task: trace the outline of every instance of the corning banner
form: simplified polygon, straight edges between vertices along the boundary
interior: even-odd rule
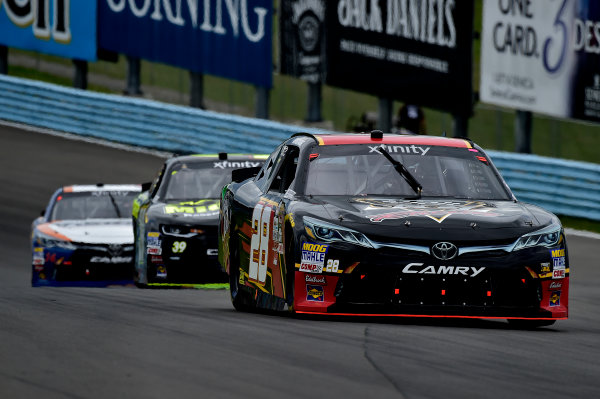
[[[482,101],[508,107],[562,117],[600,121],[600,3],[596,0],[534,0],[519,2],[504,0],[485,0],[483,12],[480,97]]]
[[[324,62],[326,58],[324,37],[325,21],[325,0],[281,0],[279,16],[280,73],[296,77],[308,82],[314,83],[321,82],[324,70]]]
[[[0,0],[0,43],[6,46],[39,52],[74,59],[93,61],[97,60],[96,33],[96,20],[97,14],[96,1],[46,0]]]
[[[473,105],[472,78],[473,0],[331,0],[327,2],[326,19],[327,66],[326,82],[331,85],[434,108],[465,116],[471,115]]]
[[[200,73],[205,73],[249,83],[268,88],[272,87],[272,32],[273,0],[99,0],[99,37],[98,44],[100,48],[153,61],[161,62]]]

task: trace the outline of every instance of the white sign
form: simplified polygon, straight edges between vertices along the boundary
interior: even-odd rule
[[[572,106],[577,55],[582,49],[577,50],[577,37],[576,0],[484,0],[481,54],[481,74],[480,97],[483,102],[562,117],[572,117]]]

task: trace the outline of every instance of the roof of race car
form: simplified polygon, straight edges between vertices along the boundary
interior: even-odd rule
[[[86,192],[109,191],[130,191],[141,192],[141,185],[135,184],[98,184],[94,185],[74,185],[66,186],[61,189],[66,193],[71,192]]]
[[[267,154],[236,154],[222,153],[225,155],[217,154],[200,154],[180,155],[174,156],[166,160],[166,163],[170,165],[176,162],[204,162],[213,161],[228,160],[232,161],[255,160],[259,160],[263,161],[267,159],[269,155]]]
[[[384,134],[382,138],[374,138],[368,133],[361,134],[353,133],[339,133],[335,134],[315,134],[313,135],[320,145],[364,144],[387,144],[410,145],[425,145],[464,148],[473,148],[473,145],[467,140],[463,139],[420,135],[414,135]]]

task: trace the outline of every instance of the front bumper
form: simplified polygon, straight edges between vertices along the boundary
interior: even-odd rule
[[[32,269],[32,286],[58,285],[75,286],[98,286],[131,284],[133,280],[133,245],[129,244],[121,246],[112,246],[100,244],[90,245],[79,245],[74,249],[67,249],[59,247],[41,247],[35,246],[33,250]]]
[[[146,253],[147,259],[147,275],[149,284],[171,283],[180,284],[214,283],[227,281],[227,275],[222,271],[217,258],[217,235],[216,228],[203,226],[198,228],[202,230],[202,234],[190,236],[181,236],[158,233],[158,239],[153,242],[159,245],[147,245]]]
[[[518,318],[533,319],[563,319],[568,317],[569,277],[568,263],[565,256],[560,269],[565,273],[553,273],[553,260],[548,249],[523,250],[518,253],[489,253],[484,256],[469,254],[450,261],[440,261],[426,254],[408,254],[404,251],[372,251],[363,249],[361,253],[336,250],[334,246],[329,246],[324,264],[336,262],[343,266],[335,273],[328,272],[324,267],[322,274],[304,272],[298,263],[295,275],[294,309],[299,312],[337,314],[363,314],[436,317]]]

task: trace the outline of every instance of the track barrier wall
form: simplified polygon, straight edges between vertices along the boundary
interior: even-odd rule
[[[278,144],[296,132],[324,132],[318,129],[289,125],[272,121],[225,114],[169,104],[143,99],[79,90],[31,80],[0,75],[0,119],[109,141],[179,153],[214,153],[226,151],[232,153],[270,153]],[[558,214],[600,221],[600,165],[596,164],[523,154],[493,151],[487,152],[519,200],[535,204]]]

